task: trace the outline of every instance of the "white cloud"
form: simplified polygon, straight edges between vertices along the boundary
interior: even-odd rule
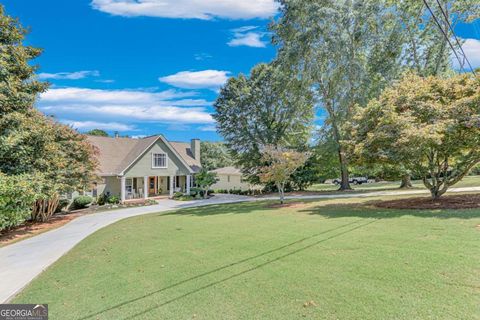
[[[60,122],[70,125],[74,128],[82,131],[94,129],[110,130],[127,131],[135,130],[135,127],[130,125],[117,122],[108,122],[86,121],[78,121],[62,119]]]
[[[206,125],[208,126],[204,126],[197,128],[201,131],[210,132],[215,132],[216,130],[216,129],[215,125]]]
[[[173,90],[168,90],[160,92],[152,92],[137,90],[105,90],[71,87],[69,88],[53,88],[41,94],[38,108],[47,114],[54,114],[57,118],[70,119],[89,120],[93,119],[99,122],[110,122],[131,123],[132,121],[155,122],[170,124],[174,123],[187,124],[209,124],[214,122],[206,107],[212,103],[202,99],[194,99],[196,92],[180,92]]]
[[[64,79],[69,80],[75,80],[82,79],[88,77],[96,77],[100,75],[99,71],[95,70],[87,70],[83,71],[69,72],[47,73],[39,73],[37,77],[41,80],[46,80],[51,79],[56,80],[60,80]]]
[[[266,43],[262,39],[266,34],[265,32],[255,31],[258,27],[254,26],[247,26],[231,30],[233,33],[233,38],[227,44],[232,47],[239,46],[247,46],[251,47],[262,48],[266,47]]]
[[[95,80],[95,82],[104,83],[113,83],[116,81],[112,79],[98,79],[100,80]]]
[[[477,68],[480,67],[480,40],[470,38],[468,39],[463,39],[464,43],[463,43],[462,47],[473,68]],[[452,57],[454,68],[458,69],[460,66],[460,64],[452,52]],[[470,71],[467,63],[465,62],[464,66],[465,70],[466,70]],[[458,56],[461,58],[461,55]]]
[[[229,73],[228,71],[210,70],[204,70],[202,71],[182,71],[172,75],[161,77],[159,79],[160,81],[171,85],[179,88],[192,89],[197,89],[206,88],[215,90],[219,88],[227,81]]]
[[[209,59],[213,58],[213,56],[207,53],[198,53],[194,55],[194,59],[198,61],[206,60]]]
[[[91,4],[93,8],[113,15],[117,15],[129,17],[144,16],[168,18],[198,19],[209,20],[215,18],[240,19],[267,18],[273,16],[277,12],[278,4],[273,0],[92,0]]]

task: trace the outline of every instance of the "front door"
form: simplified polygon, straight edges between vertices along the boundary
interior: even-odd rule
[[[156,194],[155,181],[155,177],[149,177],[149,195],[154,195]]]

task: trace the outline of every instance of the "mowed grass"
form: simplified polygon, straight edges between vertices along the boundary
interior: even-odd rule
[[[398,189],[400,185],[400,181],[384,181],[380,182],[358,185],[351,185],[354,190],[362,192],[371,191],[390,190],[394,190]],[[480,187],[480,176],[467,176],[450,188],[476,187]],[[329,183],[323,184],[315,184],[309,187],[307,191],[324,192],[330,192],[338,190],[339,186]],[[412,181],[412,185],[414,189],[426,189],[422,181],[418,180]]]
[[[300,202],[281,209],[270,206],[272,202],[246,203],[187,209],[170,213],[145,215],[121,221],[88,237],[36,279],[15,299],[14,303],[49,303],[50,319],[406,319],[480,319],[480,210],[422,211],[376,209],[362,203],[365,199]]]

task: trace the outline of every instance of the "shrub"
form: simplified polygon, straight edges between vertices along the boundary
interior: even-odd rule
[[[92,203],[93,199],[92,197],[83,195],[84,196],[78,196],[75,198],[74,199],[71,206],[73,210],[86,208],[88,205]]]
[[[183,196],[184,194],[181,192],[175,192],[173,196],[173,199],[177,199]]]
[[[109,204],[118,204],[120,202],[120,198],[119,197],[114,195],[111,195],[107,197],[106,202]]]
[[[108,195],[104,193],[105,194],[101,194],[97,199],[97,204],[102,206],[106,204],[108,199]]]
[[[70,203],[70,200],[66,199],[60,199],[57,207],[55,211],[55,213],[59,213],[60,212],[64,209],[67,208]]]
[[[202,191],[202,189],[198,188],[194,187],[196,188],[191,188],[190,191],[190,195],[194,197],[201,193]]]
[[[30,217],[31,211],[33,204],[36,199],[35,187],[32,184],[33,177],[29,175],[18,175],[8,176],[0,172],[0,230],[9,229],[21,224]]]

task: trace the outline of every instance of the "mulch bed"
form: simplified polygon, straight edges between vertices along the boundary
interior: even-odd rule
[[[402,199],[396,200],[374,202],[373,205],[380,208],[399,209],[423,209],[427,210],[436,209],[469,209],[480,208],[480,194],[466,194],[462,195],[453,195],[443,196],[436,200],[432,200],[429,196],[428,198],[423,197]]]
[[[35,222],[28,221],[23,224],[12,229],[7,231],[0,232],[0,247],[17,241],[24,238],[30,237],[34,235],[42,233],[51,229],[54,229],[64,225],[74,219],[84,214],[83,212],[78,212],[76,213],[65,214],[57,215],[53,216],[49,221],[45,222]]]

